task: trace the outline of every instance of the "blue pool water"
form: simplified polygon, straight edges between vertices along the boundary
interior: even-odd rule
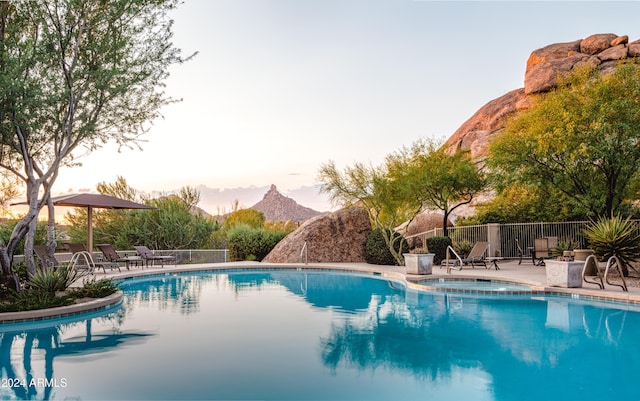
[[[102,312],[32,324],[0,325],[0,352],[2,375],[0,399],[155,400],[493,400],[640,400],[640,387],[636,381],[640,366],[640,313],[629,307],[610,304],[599,305],[570,298],[534,296],[473,295],[444,292],[418,292],[380,277],[339,273],[278,270],[168,275],[123,282],[125,297],[122,305]]]

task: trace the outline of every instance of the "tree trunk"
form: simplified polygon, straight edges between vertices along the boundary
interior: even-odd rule
[[[24,255],[24,259],[28,276],[30,278],[34,276],[36,272],[36,266],[35,262],[33,249],[35,237],[37,226],[37,219],[33,219],[29,224],[29,228],[25,237]]]

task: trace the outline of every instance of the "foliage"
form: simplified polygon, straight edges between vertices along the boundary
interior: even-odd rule
[[[428,208],[433,208],[443,212],[443,235],[448,236],[447,223],[450,215],[455,209],[472,201],[475,195],[485,187],[486,183],[484,175],[467,155],[459,152],[453,155],[447,154],[438,141],[416,141],[411,147],[404,147],[399,151],[386,157],[390,180],[403,183],[402,187],[406,197],[414,197],[419,204],[419,209]]]
[[[89,280],[85,280],[82,287],[73,290],[73,295],[78,298],[88,297],[91,298],[100,298],[108,296],[114,293],[118,290],[118,286],[113,280],[109,278],[104,278],[98,279],[95,277],[93,277]]]
[[[381,228],[377,228],[372,230],[367,239],[365,246],[365,260],[367,263],[379,265],[401,265],[390,251]],[[396,244],[395,252],[400,255],[409,252],[409,247],[406,241],[398,241]],[[396,233],[387,233],[386,238],[399,236],[402,234]]]
[[[333,161],[321,166],[319,173],[319,179],[322,191],[329,194],[331,201],[346,207],[357,205],[364,207],[368,213],[374,229],[379,229],[389,251],[396,260],[393,264],[402,265],[403,261],[402,253],[397,250],[404,248],[404,237],[398,232],[393,229],[406,221],[410,222],[420,211],[421,206],[411,194],[403,181],[389,179],[386,167],[368,167],[361,163],[357,163],[353,166],[345,168],[344,171],[339,171]]]
[[[109,243],[120,249],[130,249],[135,245],[144,244],[153,249],[201,249],[210,247],[213,233],[221,228],[218,223],[194,211],[195,204],[199,199],[199,193],[194,189],[187,187],[180,189],[179,195],[171,195],[145,201],[155,209],[149,210],[94,210],[94,243]],[[64,216],[70,225],[69,232],[72,242],[86,242],[86,223],[87,213],[85,209],[77,209]],[[114,196],[120,195],[129,196],[129,200],[135,200],[135,190],[131,189],[122,177],[118,177],[118,181],[112,185],[102,183],[98,185],[98,189],[103,193]]]
[[[0,244],[7,244],[18,221],[19,220],[8,220],[0,223]],[[46,236],[47,226],[47,222],[39,221],[37,223],[34,238],[34,244],[45,244],[47,239]],[[17,246],[14,251],[18,254],[24,254],[24,239]],[[57,235],[56,239],[60,240],[65,234],[64,228],[56,231]],[[85,226],[85,232],[86,230],[86,224]]]
[[[253,227],[243,224],[238,224],[227,232],[228,245],[231,261],[248,260],[252,260],[261,261],[277,244],[281,240],[287,235],[282,231],[269,231],[262,228]]]
[[[55,293],[57,291],[64,291],[72,284],[88,273],[84,272],[81,272],[68,265],[60,266],[54,269],[53,268],[37,269],[36,273],[27,280],[28,287],[45,292]]]
[[[0,260],[3,278],[19,289],[10,262],[19,241],[33,234],[35,220],[43,206],[49,205],[51,189],[56,180],[60,166],[75,166],[74,152],[79,146],[91,151],[110,141],[122,146],[132,146],[148,128],[148,122],[158,117],[160,108],[175,101],[161,89],[171,65],[186,61],[172,43],[172,22],[168,13],[178,5],[178,0],[126,0],[115,2],[84,0],[37,0],[28,2],[6,1],[0,3],[0,66],[0,167],[10,172],[24,184],[29,210],[16,226],[6,246],[0,247]],[[35,271],[32,258],[27,258],[28,270]]]
[[[446,251],[447,247],[452,245],[452,241],[450,237],[442,236],[434,236],[426,239],[427,245],[430,251],[435,254],[434,259],[434,264],[440,264],[442,260],[446,258]]]
[[[615,213],[629,214],[631,200],[638,197],[633,189],[638,187],[640,168],[640,149],[637,145],[640,135],[640,126],[636,123],[640,118],[640,71],[637,64],[628,61],[619,63],[611,73],[602,75],[597,69],[584,68],[574,71],[557,90],[537,97],[529,110],[510,120],[502,133],[495,137],[491,144],[488,164],[494,172],[499,187],[506,188],[517,182],[531,187],[542,186],[563,194],[557,201],[567,204],[572,215],[609,216]]]
[[[227,230],[234,227],[238,225],[246,225],[254,228],[258,228],[263,227],[265,221],[265,217],[263,213],[257,210],[249,208],[244,209],[238,209],[233,211],[226,219],[224,225],[224,229]]]
[[[503,189],[494,197],[488,201],[477,205],[474,216],[456,219],[456,226],[478,225],[492,223],[504,224],[513,223],[521,223],[547,221],[564,221],[583,220],[588,217],[574,208],[570,207],[565,195],[547,186],[539,185],[514,184]]]
[[[564,251],[572,251],[575,249],[579,249],[580,243],[570,238],[560,238],[557,244],[551,251],[551,255],[554,257],[559,257],[563,256]]]
[[[468,257],[467,256],[471,251],[473,247],[472,243],[466,240],[462,240],[458,241],[455,241],[453,247],[456,252],[459,255],[464,258]]]
[[[19,292],[12,291],[8,299],[0,303],[0,312],[7,312],[24,311],[42,309],[71,305],[74,301],[73,295],[55,296],[53,293],[36,289],[26,289]]]
[[[594,250],[595,255],[602,260],[607,260],[613,256],[617,256],[620,261],[624,276],[628,275],[628,267],[631,263],[640,257],[640,235],[637,224],[628,218],[624,219],[618,215],[608,218],[601,218],[595,221],[591,221],[589,225],[584,231],[588,239],[590,248]]]

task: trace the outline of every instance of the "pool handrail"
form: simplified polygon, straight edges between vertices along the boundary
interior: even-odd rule
[[[463,266],[463,261],[462,259],[452,247],[453,246],[447,246],[446,253],[446,257],[444,261],[448,273],[450,274],[453,267],[459,266],[458,270],[462,270]],[[455,258],[452,263],[449,262],[450,258],[450,251],[454,256],[455,254]]]

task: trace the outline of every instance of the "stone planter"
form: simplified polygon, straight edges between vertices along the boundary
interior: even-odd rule
[[[431,253],[427,254],[414,254],[406,253],[403,254],[405,262],[406,269],[406,273],[408,274],[425,275],[432,274],[433,261],[435,256],[436,255]]]
[[[545,260],[547,285],[551,287],[577,288],[582,287],[582,272],[584,265],[584,261],[572,261],[550,260]]]
[[[574,261],[586,261],[586,258],[594,253],[594,251],[590,249],[574,249],[573,254],[574,252]]]

